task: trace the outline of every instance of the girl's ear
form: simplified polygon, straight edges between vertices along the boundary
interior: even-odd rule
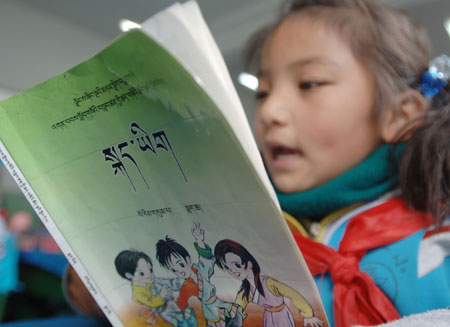
[[[411,136],[412,128],[420,121],[420,117],[424,115],[426,110],[426,100],[418,91],[410,89],[403,92],[396,97],[388,110],[383,113],[381,119],[381,135],[385,143],[392,143],[398,141],[407,141]]]

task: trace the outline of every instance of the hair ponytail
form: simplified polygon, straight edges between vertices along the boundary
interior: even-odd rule
[[[419,127],[415,129],[411,139],[407,142],[400,160],[399,173],[399,182],[403,197],[406,203],[415,209],[431,213],[434,221],[435,227],[440,227],[446,216],[450,215],[450,84],[443,89],[431,100],[430,106]]]

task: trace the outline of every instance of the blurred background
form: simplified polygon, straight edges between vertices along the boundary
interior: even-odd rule
[[[97,53],[121,33],[119,21],[126,18],[139,24],[152,15],[175,1],[170,0],[0,0],[0,100],[46,80],[67,70]],[[54,312],[60,312],[64,301],[60,286],[60,279],[65,263],[64,257],[57,260],[58,250],[41,227],[34,213],[33,229],[22,241],[21,255],[20,286],[8,298],[0,296],[0,321],[50,316]],[[241,55],[245,42],[253,32],[274,18],[282,0],[198,0],[201,10],[224,57],[234,83],[250,120],[252,119],[255,105],[254,92],[240,84],[239,76],[243,71]],[[432,39],[434,56],[443,53],[450,55],[450,0],[382,0],[392,6],[408,9],[417,21],[426,27]],[[25,210],[31,214],[32,211],[4,168],[0,166],[0,177],[1,203],[11,214]],[[44,262],[54,262],[56,266],[46,266],[42,272],[34,267]]]
[[[120,32],[118,25],[119,20],[125,18],[140,23],[158,11],[174,2],[174,0],[13,0],[0,0],[0,98],[28,88],[68,69],[95,54],[112,41]],[[251,117],[253,109],[253,93],[238,84],[238,76],[242,72],[241,55],[243,46],[251,33],[259,27],[272,20],[282,0],[197,0],[206,20],[221,50],[246,110]],[[450,17],[450,0],[382,0],[391,5],[409,10],[416,19],[427,28],[432,38],[435,54],[444,53],[450,54],[450,38],[444,27],[444,21]]]

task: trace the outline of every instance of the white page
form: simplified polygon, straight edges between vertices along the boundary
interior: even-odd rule
[[[240,141],[249,158],[273,201],[279,206],[277,198],[269,180],[243,108],[229,74],[222,56],[203,18],[196,0],[192,0],[182,4],[176,3],[147,20],[142,25],[142,30],[163,46],[193,75],[222,112]]]

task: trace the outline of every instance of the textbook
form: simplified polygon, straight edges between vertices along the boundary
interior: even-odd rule
[[[92,58],[57,76],[0,103],[0,157],[26,197],[113,326],[329,326],[313,280],[284,220],[241,105],[220,53],[202,17],[196,2],[190,1],[183,4],[176,4],[150,18],[140,28],[123,34]]]

